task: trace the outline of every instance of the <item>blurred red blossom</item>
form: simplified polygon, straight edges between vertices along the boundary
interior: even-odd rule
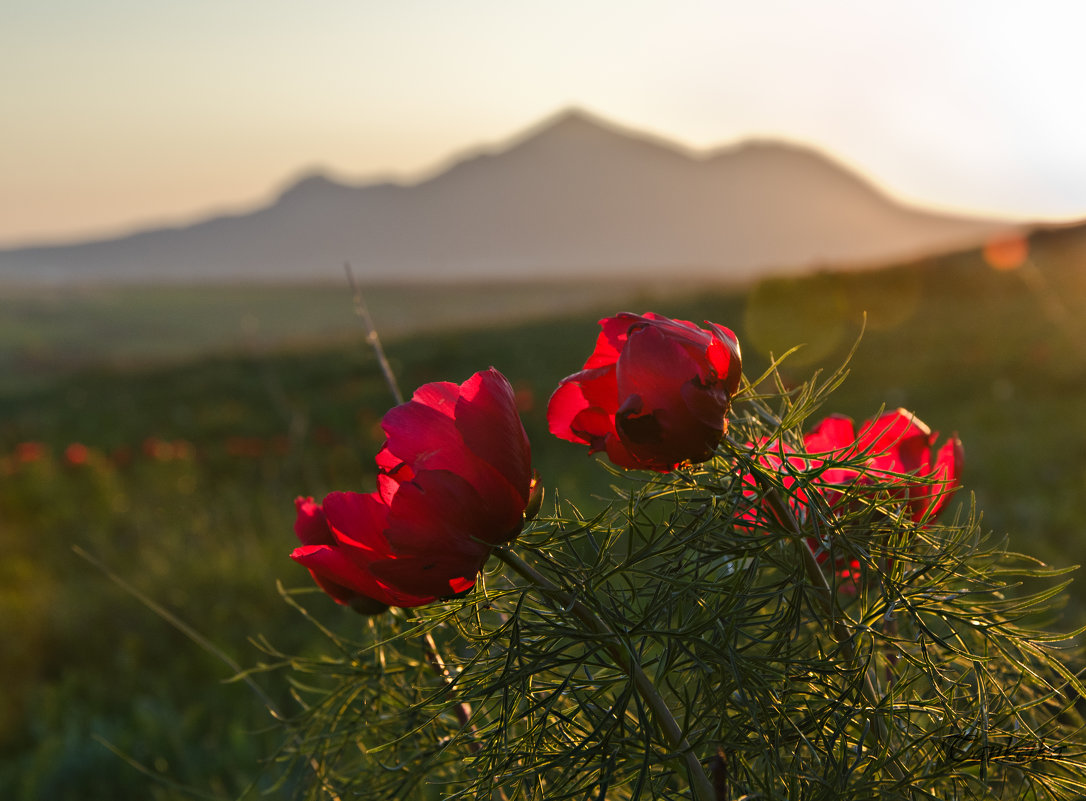
[[[515,400],[518,411],[522,414],[526,414],[534,410],[536,404],[535,393],[533,387],[529,382],[519,382],[515,388]]]
[[[157,461],[166,461],[172,458],[173,450],[169,442],[154,436],[147,436],[142,443],[142,451],[147,457]]]
[[[265,444],[263,440],[258,437],[235,435],[227,438],[226,443],[226,447],[227,453],[231,456],[241,458],[259,459],[265,454]]]
[[[709,460],[727,427],[726,417],[741,377],[741,355],[737,339],[731,330],[707,321],[708,331],[689,322],[651,313],[640,315],[624,313],[600,321],[601,329],[594,350],[581,371],[563,379],[549,401],[547,416],[550,430],[556,437],[588,445],[591,452],[604,451],[612,462],[620,467],[667,472],[682,463]]]
[[[34,441],[26,441],[16,444],[14,451],[15,459],[21,463],[29,463],[42,460],[46,454],[46,448],[42,443]]]
[[[66,447],[64,453],[64,458],[68,465],[73,466],[79,466],[83,465],[87,462],[89,453],[88,448],[84,445],[77,442],[73,442]]]
[[[512,541],[520,532],[533,484],[529,443],[516,409],[513,389],[503,375],[492,368],[476,374],[460,385],[442,382],[421,386],[408,402],[390,410],[381,421],[387,440],[375,459],[379,470],[377,492],[333,492],[319,505],[310,498],[298,498],[295,531],[302,544],[290,556],[309,570],[320,587],[338,602],[366,611],[378,611],[383,605],[416,606],[469,590],[493,547]]]

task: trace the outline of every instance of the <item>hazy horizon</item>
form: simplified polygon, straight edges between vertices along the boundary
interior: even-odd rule
[[[806,144],[858,172],[896,200],[936,211],[1043,222],[1086,218],[1086,112],[1075,101],[1079,76],[1086,73],[1086,53],[1077,44],[1086,7],[1048,0],[1024,7],[1006,2],[882,3],[835,0],[813,7],[795,0],[774,0],[755,6],[689,0],[667,5],[602,1],[589,7],[569,2],[508,4],[477,0],[446,7],[408,1],[392,7],[324,0],[304,7],[282,1],[224,6],[205,0],[168,8],[117,0],[93,5],[62,0],[49,6],[17,2],[0,30],[6,147],[0,150],[0,247],[104,237],[259,207],[300,174],[318,169],[354,184],[386,177],[413,183],[475,148],[497,144],[571,105],[699,151],[755,138]]]

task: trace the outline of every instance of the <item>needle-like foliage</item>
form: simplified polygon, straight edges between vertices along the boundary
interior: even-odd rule
[[[327,629],[327,652],[307,658],[278,655],[303,711],[285,723],[291,731],[281,759],[307,774],[307,798],[428,799],[802,799],[1080,798],[1086,791],[1086,756],[1079,708],[1083,692],[1071,649],[1074,633],[1053,633],[1064,588],[1059,572],[1009,550],[1006,538],[987,532],[963,491],[943,512],[943,521],[910,515],[901,500],[901,476],[880,473],[822,494],[818,487],[833,470],[864,471],[864,453],[820,459],[816,469],[802,470],[764,458],[784,446],[803,457],[803,428],[844,377],[843,372],[789,391],[779,384],[767,395],[747,384],[736,400],[728,435],[711,461],[665,474],[615,471],[613,495],[602,511],[587,517],[561,499],[528,525],[515,544],[497,550],[473,590],[460,598],[359,620],[352,640]]]

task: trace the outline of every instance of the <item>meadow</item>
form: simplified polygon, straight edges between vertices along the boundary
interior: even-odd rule
[[[273,759],[287,732],[268,714],[267,701],[288,717],[296,708],[281,654],[315,654],[327,646],[317,624],[361,637],[362,620],[310,588],[308,574],[290,561],[294,496],[373,486],[372,456],[383,441],[378,423],[391,398],[343,284],[320,287],[108,288],[7,293],[0,302],[0,538],[0,795],[14,799],[289,798],[301,777],[280,772]],[[722,323],[739,334],[747,376],[758,376],[773,355],[805,342],[780,368],[785,382],[801,382],[850,358],[848,379],[824,410],[866,419],[885,407],[905,406],[942,433],[958,432],[966,447],[965,507],[974,500],[987,528],[1008,534],[1010,547],[1062,567],[1086,559],[1086,316],[1086,235],[1072,229],[1035,235],[1023,253],[969,252],[873,271],[781,277],[748,288],[561,286],[367,288],[367,299],[404,390],[430,380],[457,380],[493,364],[512,380],[546,488],[590,510],[609,476],[577,447],[548,436],[545,401],[561,377],[579,369],[595,338],[598,317],[627,309]],[[133,591],[186,622],[250,674],[267,698],[233,678],[234,669],[165,620]],[[1086,618],[1086,582],[1070,587],[1064,627]]]

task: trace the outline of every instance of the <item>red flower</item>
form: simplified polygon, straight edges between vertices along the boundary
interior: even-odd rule
[[[709,459],[727,427],[726,415],[742,374],[739,344],[732,331],[707,321],[708,332],[689,322],[649,313],[642,316],[625,313],[599,321],[602,328],[594,350],[581,371],[562,380],[548,403],[549,430],[559,438],[588,445],[591,452],[605,451],[614,464],[627,468],[642,468],[666,472],[687,461],[698,462]]]
[[[87,447],[80,443],[71,443],[66,448],[64,452],[64,456],[67,463],[71,466],[80,466],[87,462],[89,455],[89,451]]]
[[[529,444],[515,406],[514,393],[506,378],[493,369],[475,374],[463,384],[433,383],[419,388],[410,401],[389,411],[381,423],[388,439],[376,459],[379,470],[378,491],[366,494],[347,492],[331,493],[320,506],[309,499],[298,499],[295,531],[303,544],[291,556],[309,569],[320,586],[339,603],[357,603],[360,598],[397,606],[417,606],[470,589],[493,547],[513,540],[520,531],[532,484]]]
[[[38,442],[28,441],[18,443],[15,447],[15,457],[17,461],[24,463],[29,463],[39,461],[44,458],[46,451],[45,446]]]
[[[804,438],[804,453],[800,454],[779,441],[761,458],[764,464],[783,473],[782,482],[789,495],[788,501],[795,515],[801,522],[806,518],[812,490],[825,498],[831,508],[838,509],[853,503],[864,486],[877,484],[880,490],[888,491],[902,503],[909,519],[918,524],[933,520],[958,488],[963,462],[963,448],[957,436],[952,436],[937,451],[933,449],[939,436],[913,415],[902,409],[896,409],[864,423],[857,434],[853,420],[843,415],[832,415],[819,422]],[[835,570],[845,592],[853,591],[860,572],[859,561],[840,555]],[[828,551],[815,538],[807,540],[821,563],[828,558]],[[758,513],[753,509],[742,517],[748,524],[757,521]],[[829,462],[850,462],[849,466],[825,466]],[[747,496],[756,494],[753,485]],[[802,481],[795,476],[804,474]]]
[[[958,488],[963,462],[963,449],[957,435],[950,437],[937,452],[933,450],[938,435],[905,409],[896,409],[864,423],[857,434],[853,420],[843,415],[832,415],[819,422],[804,438],[804,453],[798,453],[785,443],[777,441],[760,457],[763,464],[782,473],[782,483],[789,492],[793,509],[801,520],[805,517],[809,499],[808,491],[797,485],[797,475],[806,474],[807,478],[800,483],[818,492],[835,508],[857,496],[858,488],[878,482],[880,488],[889,490],[906,504],[909,518],[918,524],[935,517]],[[825,466],[829,462],[850,462],[847,466]],[[754,495],[753,478],[747,477],[753,488],[746,494]]]
[[[828,416],[804,437],[807,454],[825,455],[829,459],[861,459],[864,469],[836,468],[825,470],[819,478],[820,491],[833,502],[841,497],[850,485],[891,482],[897,497],[906,504],[909,517],[918,523],[935,517],[958,488],[964,455],[961,442],[956,435],[950,437],[937,452],[933,449],[938,435],[912,414],[899,408],[864,423],[857,435],[852,419],[841,415]],[[824,461],[817,456],[812,459],[812,467],[819,467]]]

